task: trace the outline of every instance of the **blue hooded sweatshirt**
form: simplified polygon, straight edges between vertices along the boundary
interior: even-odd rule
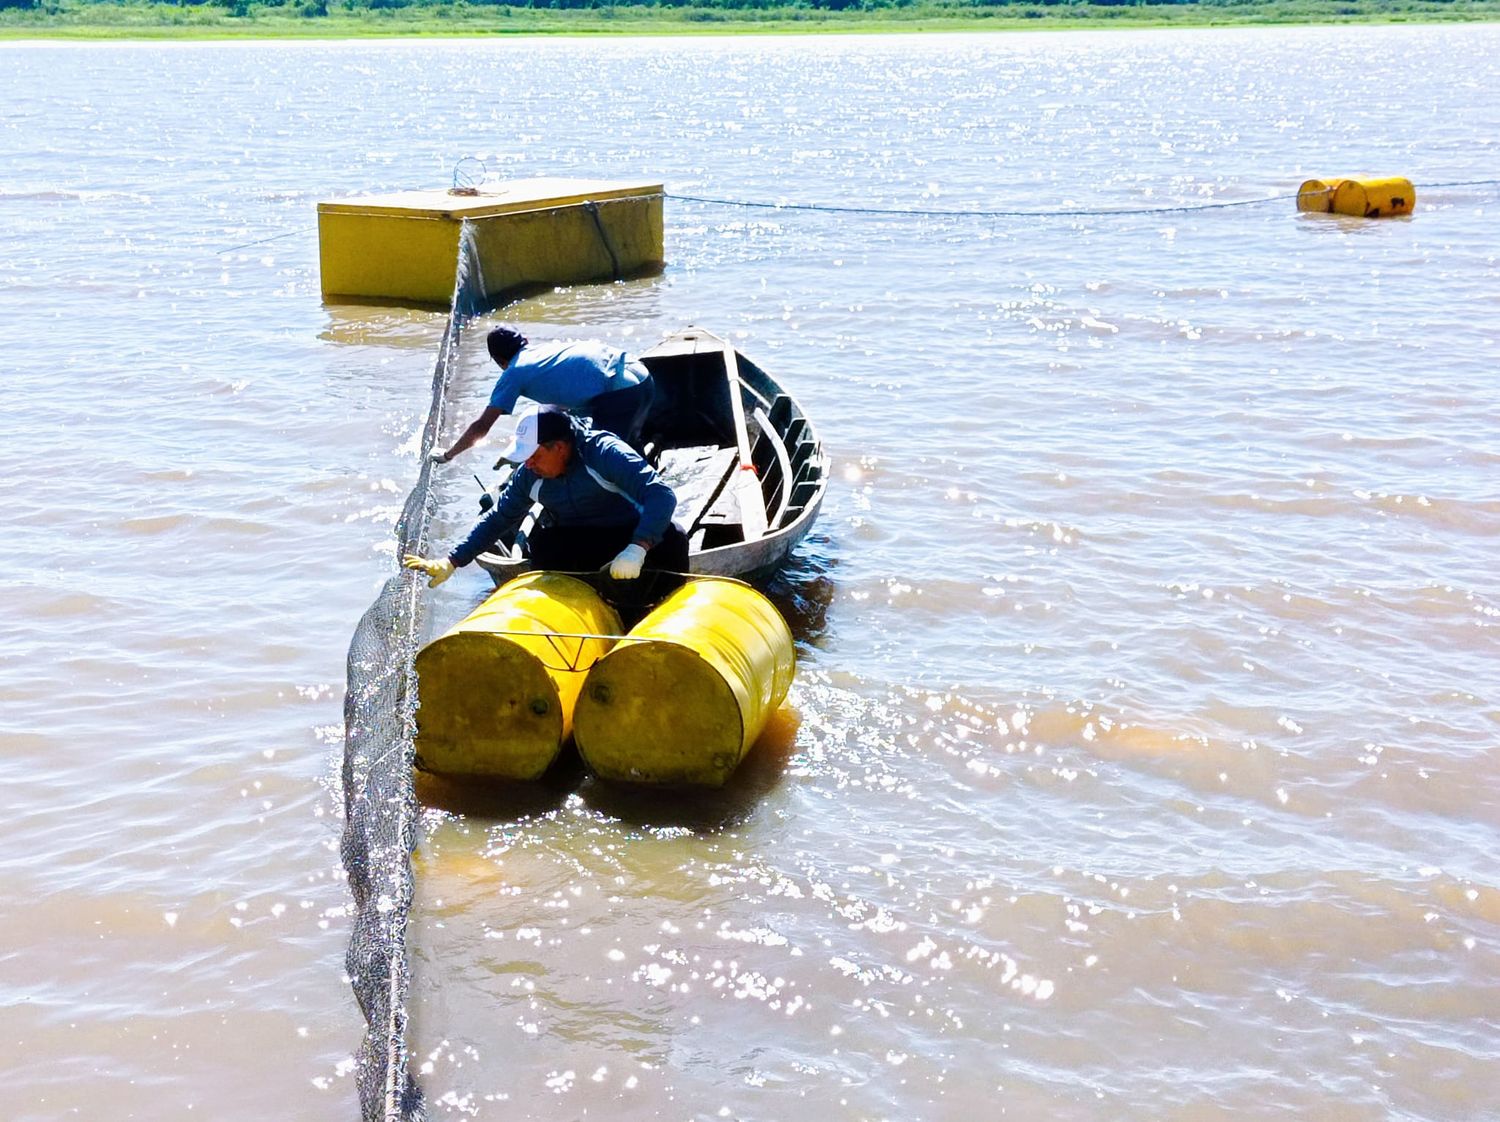
[[[563,474],[553,479],[543,479],[522,464],[516,469],[501,492],[495,506],[448,556],[455,567],[465,566],[519,526],[534,502],[540,502],[554,525],[568,526],[635,527],[631,539],[646,542],[648,549],[660,542],[676,508],[676,496],[645,459],[612,434],[588,429],[573,419],[573,453]]]

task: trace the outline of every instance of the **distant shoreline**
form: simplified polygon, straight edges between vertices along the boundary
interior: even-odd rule
[[[869,10],[836,10],[787,4],[760,8],[620,6],[558,9],[429,2],[402,7],[331,8],[317,0],[271,6],[247,0],[189,6],[140,2],[99,4],[76,0],[49,0],[39,9],[0,8],[0,42],[22,40],[238,40],[540,36],[629,36],[759,34],[879,34],[924,32],[1244,27],[1248,26],[1467,23],[1500,21],[1500,0],[1207,0],[1194,3],[1027,3],[974,7],[931,2]]]

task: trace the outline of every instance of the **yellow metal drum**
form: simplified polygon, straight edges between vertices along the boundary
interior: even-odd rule
[[[731,580],[706,578],[689,581],[649,614],[589,672],[575,715],[575,741],[585,761],[602,778],[631,783],[720,786],[733,772],[789,690],[796,667],[791,631],[774,606],[751,587]]]
[[[1310,179],[1299,186],[1297,197],[1297,207],[1299,211],[1322,213],[1331,212],[1333,194],[1337,181],[1326,181],[1318,179]]]
[[[1357,217],[1385,217],[1412,213],[1415,202],[1415,189],[1410,180],[1400,177],[1387,178],[1308,180],[1299,187],[1297,203],[1300,211],[1340,214]]]
[[[1378,179],[1344,180],[1334,190],[1332,208],[1335,213],[1363,217],[1377,217],[1410,214],[1415,206],[1415,189],[1409,180],[1396,177]]]
[[[580,636],[618,636],[623,626],[617,614],[585,582],[556,573],[527,573],[507,583],[449,631],[422,649],[416,659],[419,699],[415,748],[420,767],[437,773],[523,780],[538,778],[554,760],[572,727],[574,707],[587,672],[610,648],[615,640]]]

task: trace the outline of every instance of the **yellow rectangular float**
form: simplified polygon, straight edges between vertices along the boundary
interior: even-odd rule
[[[617,278],[659,266],[664,259],[662,183],[540,178],[484,184],[481,188],[416,190],[318,203],[321,285],[324,299],[388,300],[448,306],[453,295],[460,234],[464,221],[472,223],[484,297],[491,300],[527,286],[565,284]]]

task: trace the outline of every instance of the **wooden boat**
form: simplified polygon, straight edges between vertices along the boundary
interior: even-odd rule
[[[674,333],[639,357],[653,375],[658,394],[643,431],[646,454],[679,497],[674,520],[689,537],[691,572],[755,581],[772,575],[815,521],[827,486],[827,462],[819,439],[799,404],[768,374],[720,338],[704,330],[691,328]],[[476,558],[499,585],[530,568],[524,549],[525,523],[514,540]]]

